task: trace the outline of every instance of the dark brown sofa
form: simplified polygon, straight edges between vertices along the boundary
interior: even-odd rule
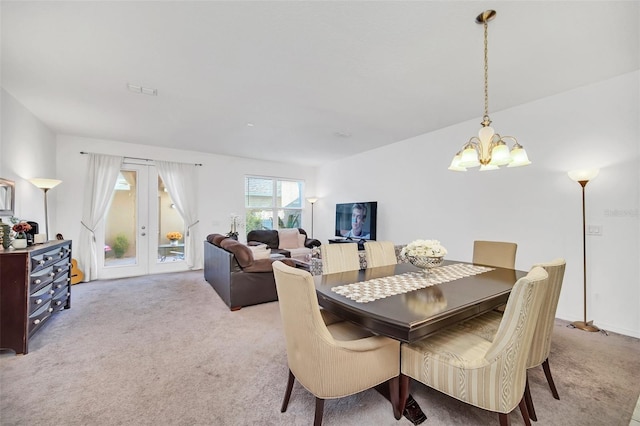
[[[283,254],[287,257],[291,257],[289,251],[285,249],[279,249],[280,242],[278,232],[277,230],[252,230],[247,235],[247,241],[249,245],[260,243],[266,244],[272,251],[272,253],[279,253]],[[316,239],[308,238],[306,231],[302,228],[298,228],[299,233],[305,235],[305,240],[304,244],[306,248],[312,249],[321,245],[320,241]]]
[[[232,311],[237,310],[244,306],[253,305],[278,300],[272,266],[274,259],[254,259],[252,251],[244,244],[220,234],[210,234],[204,244],[204,278],[214,289]],[[293,261],[286,259],[279,259],[290,266],[294,266]]]

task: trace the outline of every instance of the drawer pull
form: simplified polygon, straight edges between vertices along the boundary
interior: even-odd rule
[[[48,275],[52,277],[56,274],[52,272]]]
[[[50,313],[54,311],[54,309],[53,308],[49,308],[48,311],[49,313],[50,311]]]
[[[62,268],[58,268],[57,271],[57,272],[61,272],[64,270]]]
[[[62,304],[62,302],[60,301],[56,301],[56,305],[58,306]]]
[[[71,280],[69,277],[65,280],[68,282]]]
[[[55,292],[54,290],[50,290],[49,293],[53,295]]]
[[[42,303],[42,299],[37,299],[35,302],[36,306],[37,305]]]
[[[34,282],[34,284],[40,284],[41,282],[41,280],[40,279],[36,279]]]
[[[62,287],[62,284],[58,284],[57,286],[56,284],[56,288],[58,288],[58,289]]]
[[[47,259],[49,261],[53,260],[53,257],[52,256],[48,256]]]
[[[45,263],[45,261],[43,260],[41,260],[37,262],[41,265],[44,265]]]
[[[36,325],[40,323],[42,321],[39,319],[37,319],[33,321],[33,324]]]

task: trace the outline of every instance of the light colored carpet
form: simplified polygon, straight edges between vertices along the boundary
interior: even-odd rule
[[[56,315],[30,342],[30,354],[17,356],[11,351],[0,352],[0,425],[308,425],[313,423],[314,398],[296,382],[287,413],[279,413],[287,377],[286,355],[277,302],[244,308],[231,313],[203,278],[202,270],[80,284],[72,287],[72,308]],[[640,340],[624,336],[587,333],[567,328],[565,323],[557,321],[550,363],[561,401],[551,398],[541,367],[530,372],[531,387],[540,425],[628,425],[640,392]],[[350,397],[325,402],[324,425],[411,425],[407,419],[395,420],[389,403],[373,389]],[[414,382],[412,388],[414,396],[428,416],[424,425],[475,425],[498,424],[497,415],[473,408]],[[518,412],[510,417],[513,425],[524,424]]]

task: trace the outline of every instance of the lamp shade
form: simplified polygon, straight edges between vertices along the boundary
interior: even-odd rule
[[[450,165],[448,169],[454,171],[466,171],[468,170],[464,167],[460,166],[461,158],[461,154],[459,151],[454,157],[452,160]]]
[[[313,204],[318,201],[318,198],[314,197],[311,197],[307,198],[307,201],[312,204]]]
[[[577,182],[584,181],[589,181],[595,179],[599,173],[599,169],[582,169],[578,170],[568,171],[568,176],[573,180]]]
[[[524,148],[519,145],[513,147],[511,151],[511,156],[512,160],[507,167],[516,167],[525,166],[531,164],[531,162],[528,158],[527,154]]]
[[[29,179],[29,183],[30,182],[37,187],[41,189],[51,189],[55,187],[61,183],[63,181],[54,179],[38,178],[32,178],[34,179]]]

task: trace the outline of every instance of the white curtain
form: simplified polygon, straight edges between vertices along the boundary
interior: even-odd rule
[[[103,218],[110,202],[121,166],[124,157],[96,154],[89,154],[89,163],[83,205],[83,212],[78,254],[79,267],[84,273],[84,281],[89,281],[97,279],[98,269],[98,255],[103,255],[104,251],[103,247],[98,248],[96,243],[95,230],[97,226]]]
[[[197,230],[197,226],[199,222],[198,217],[197,178],[196,165],[161,161],[156,160],[155,162],[160,176],[165,184],[170,196],[178,211],[187,225],[187,230],[185,240],[185,258],[187,265],[190,269],[201,269],[203,265],[201,251],[197,246],[199,242]]]

